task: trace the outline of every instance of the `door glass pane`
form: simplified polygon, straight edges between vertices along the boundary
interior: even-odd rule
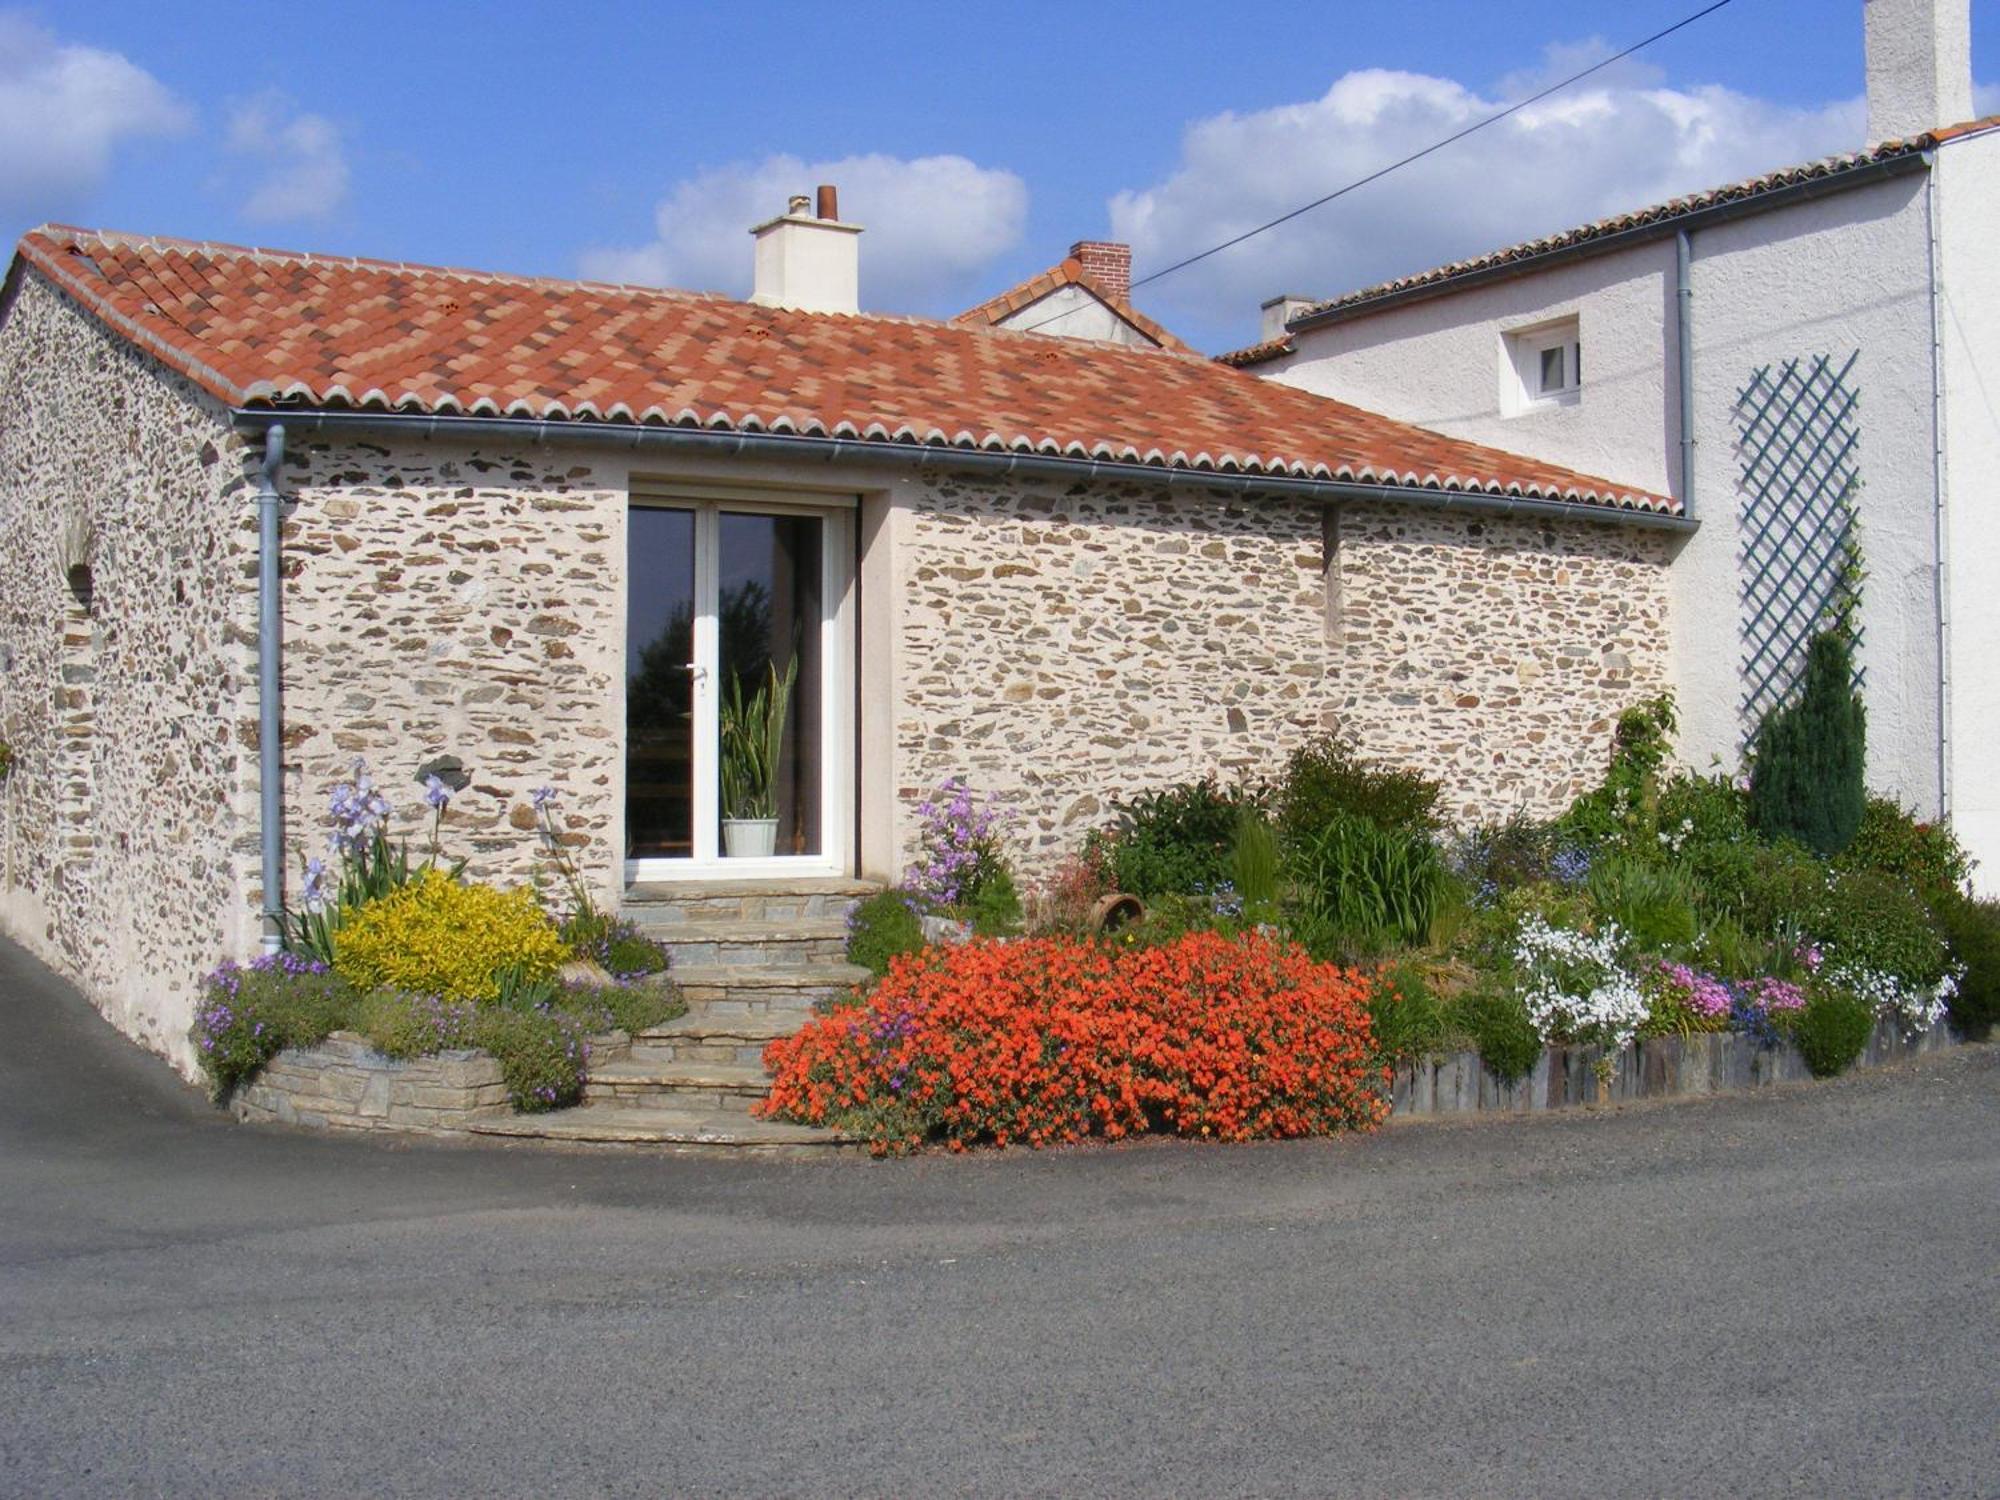
[[[687,510],[633,507],[628,520],[628,598],[626,820],[628,857],[691,857],[692,844],[693,647],[692,634],[695,606],[695,514]]]
[[[779,856],[818,855],[822,849],[820,729],[823,720],[821,639],[824,525],[821,517],[724,513],[719,517],[720,811],[725,824],[719,844],[726,856],[743,857],[768,853]],[[728,823],[737,820],[776,819],[775,832],[739,828],[732,840]]]

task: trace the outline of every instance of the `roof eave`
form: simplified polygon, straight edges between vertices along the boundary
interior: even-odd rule
[[[1381,484],[1339,479],[1244,473],[1123,461],[876,440],[552,419],[459,416],[281,406],[238,406],[231,412],[238,426],[255,431],[282,423],[291,434],[366,432],[425,438],[481,439],[498,436],[544,444],[561,442],[619,448],[673,448],[692,453],[826,463],[883,463],[971,473],[1040,475],[1053,478],[1119,480],[1250,494],[1301,497],[1327,502],[1373,501],[1424,508],[1633,526],[1688,534],[1701,523],[1678,513],[1603,502],[1571,501],[1461,487]]]
[[[1542,271],[1556,265],[1604,255],[1710,224],[1771,211],[1799,202],[1864,186],[1870,183],[1928,169],[1933,157],[1927,149],[1861,162],[1832,173],[1723,202],[1704,205],[1640,225],[1407,286],[1396,287],[1368,297],[1311,312],[1287,324],[1286,331],[1295,335],[1380,311]]]

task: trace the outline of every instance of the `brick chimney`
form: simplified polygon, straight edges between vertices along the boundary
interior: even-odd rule
[[[1869,144],[1912,137],[1934,128],[1962,122],[1973,117],[1970,0],[1864,0]]]
[[[1069,256],[1079,261],[1085,273],[1122,303],[1129,301],[1131,286],[1131,250],[1128,244],[1113,242],[1079,241],[1070,246]]]
[[[852,314],[858,312],[858,239],[862,227],[839,221],[836,190],[830,185],[818,188],[817,205],[804,194],[792,196],[785,213],[750,230],[754,238],[753,303],[804,311]]]

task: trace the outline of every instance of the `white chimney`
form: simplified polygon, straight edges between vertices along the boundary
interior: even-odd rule
[[[754,287],[751,300],[759,304],[803,311],[853,314],[858,312],[858,239],[862,226],[839,222],[836,189],[823,184],[818,190],[817,211],[803,194],[792,197],[784,214],[750,230],[754,238]]]
[[[1865,0],[1865,36],[1869,143],[1910,138],[1942,126],[1960,123],[1973,118],[1970,0]]]
[[[1259,342],[1269,342],[1284,336],[1287,323],[1307,311],[1318,299],[1296,294],[1284,294],[1263,301],[1259,306],[1262,314]]]

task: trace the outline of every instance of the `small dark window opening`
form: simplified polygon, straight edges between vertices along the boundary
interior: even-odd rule
[[[84,612],[88,613],[92,607],[93,589],[92,568],[86,563],[78,563],[69,567],[66,576],[67,585],[76,602]]]

